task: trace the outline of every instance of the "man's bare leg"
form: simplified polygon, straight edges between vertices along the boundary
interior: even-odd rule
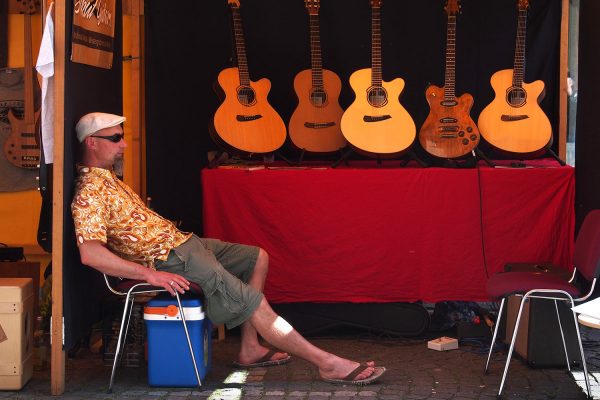
[[[240,351],[238,355],[238,362],[242,364],[250,364],[260,359],[266,355],[269,350],[260,344],[256,330],[248,320],[241,325],[241,344]],[[261,292],[263,291],[266,278],[268,271],[268,253],[262,249],[260,249],[256,264],[252,275],[247,284]],[[272,360],[278,360],[288,358],[288,353],[278,352],[271,357]]]
[[[274,312],[264,297],[262,302],[250,318],[249,321],[259,334],[268,342],[272,345],[291,354],[302,358],[312,363],[319,369],[319,373],[322,378],[335,379],[340,379],[345,377],[356,368],[360,365],[357,362],[342,358],[327,352],[313,345],[304,338],[288,323]],[[367,368],[354,379],[358,380],[364,379],[372,375],[375,370],[373,362],[368,362],[369,368]]]

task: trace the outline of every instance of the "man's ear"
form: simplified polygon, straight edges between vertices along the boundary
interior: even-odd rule
[[[96,141],[90,136],[89,136],[85,138],[84,141],[85,146],[91,149],[95,149],[96,147]]]

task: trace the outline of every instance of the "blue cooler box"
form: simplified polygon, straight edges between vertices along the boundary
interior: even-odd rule
[[[144,308],[144,319],[146,323],[148,350],[148,378],[150,386],[177,387],[194,387],[198,385],[191,357],[176,298],[156,298],[148,302]],[[199,373],[202,381],[210,369],[211,361],[211,324],[204,314],[201,301],[197,299],[181,299],[183,309]]]

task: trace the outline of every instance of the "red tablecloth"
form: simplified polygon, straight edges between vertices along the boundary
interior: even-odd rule
[[[374,302],[466,300],[486,301],[485,284],[487,276],[502,269],[506,262],[552,262],[570,270],[574,241],[574,169],[570,167],[554,167],[557,163],[539,162],[537,168],[490,168],[481,164],[479,169],[401,168],[389,161],[383,164],[351,162],[349,166],[296,169],[206,169],[202,171],[204,224],[205,236],[262,246],[270,255],[270,269],[265,289],[266,297],[273,303],[300,302]]]

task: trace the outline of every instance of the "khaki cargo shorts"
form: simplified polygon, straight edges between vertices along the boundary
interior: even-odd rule
[[[171,250],[166,261],[157,261],[155,265],[157,270],[179,274],[190,281],[198,284],[204,292],[207,316],[215,324],[225,323],[228,329],[238,326],[249,318],[259,305],[264,297],[262,293],[247,284],[255,267],[259,251],[259,247],[230,243],[215,239],[200,238],[193,234],[186,242]]]

